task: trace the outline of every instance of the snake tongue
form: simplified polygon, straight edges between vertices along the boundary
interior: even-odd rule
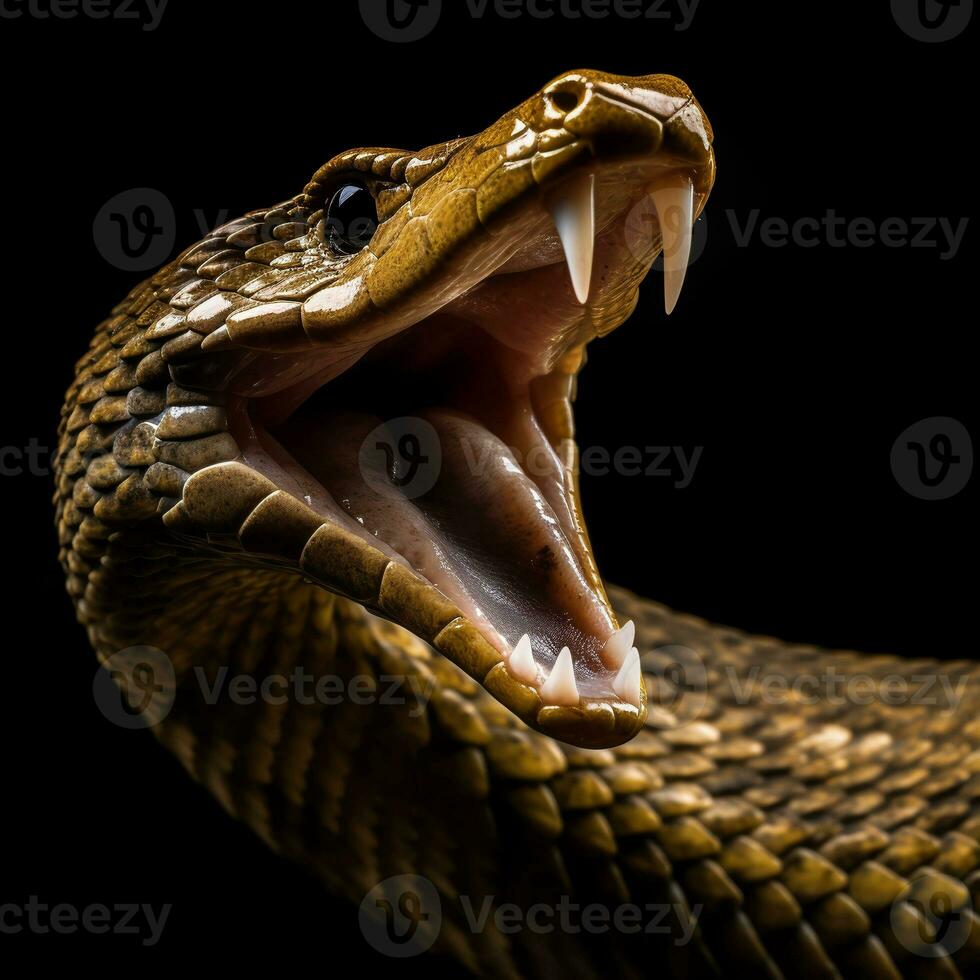
[[[584,305],[588,300],[592,273],[595,230],[595,176],[590,174],[581,176],[567,185],[548,202],[548,209],[555,223],[564,252],[575,294],[579,302]]]

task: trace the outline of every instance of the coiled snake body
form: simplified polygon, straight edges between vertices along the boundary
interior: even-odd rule
[[[401,905],[416,941],[488,976],[586,975],[935,976],[980,976],[980,926],[972,909],[980,891],[980,676],[975,662],[904,661],[790,645],[712,626],[601,583],[578,504],[571,404],[586,342],[625,321],[652,261],[664,250],[667,310],[677,301],[693,221],[715,177],[710,126],[686,85],[666,75],[626,78],[582,70],[561,76],[479,135],[414,152],[380,149],[349,150],[325,165],[298,196],[220,227],[134,290],[97,329],[65,401],[58,459],[57,522],[68,589],[100,659],[108,664],[136,646],[162,650],[173,673],[167,714],[153,730],[232,815],[357,904],[373,892],[397,906],[387,881],[419,876],[422,894]],[[757,680],[760,668],[788,679],[859,678],[875,692],[899,678],[952,677],[949,699],[809,697],[794,683],[780,701]],[[203,697],[227,676],[288,677],[296,670],[332,681],[331,697],[264,697],[251,704]],[[609,926],[532,928],[529,910],[573,907],[638,912]],[[629,217],[648,199],[646,235],[638,238]],[[526,917],[516,930],[494,913],[506,906]]]

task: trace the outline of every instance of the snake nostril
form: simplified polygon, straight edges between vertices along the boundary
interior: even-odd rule
[[[549,98],[556,109],[566,114],[575,109],[580,104],[581,94],[578,90],[564,89],[550,93]]]

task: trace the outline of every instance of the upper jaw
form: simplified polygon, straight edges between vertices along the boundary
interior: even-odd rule
[[[358,166],[373,182],[402,181],[398,188],[378,191],[380,225],[368,247],[349,259],[329,255],[311,231],[305,261],[324,266],[326,285],[282,302],[256,303],[227,317],[224,326],[207,338],[203,349],[242,348],[273,353],[332,349],[358,354],[473,291],[517,258],[521,250],[554,236],[555,220],[566,228],[583,209],[562,207],[562,189],[570,192],[583,175],[596,178],[597,220],[614,223],[629,203],[622,191],[637,201],[664,180],[690,181],[695,216],[703,205],[714,179],[714,158],[707,121],[685,85],[666,75],[631,79],[583,70],[562,76],[477,136],[428,148],[410,157],[392,150],[345,154],[320,169],[301,198],[315,225],[330,189],[345,173],[359,178]],[[643,260],[615,266],[615,277],[639,283],[660,247],[659,229],[653,229]],[[586,295],[581,249],[572,249],[578,296]]]
[[[626,320],[635,306],[637,290],[657,256],[663,252],[667,273],[664,278],[665,308],[669,314],[677,303],[686,270],[694,218],[703,206],[708,191],[697,189],[699,174],[669,158],[657,157],[600,162],[590,157],[521,202],[517,214],[502,217],[489,233],[498,241],[508,236],[512,244],[505,258],[490,275],[448,303],[444,309],[464,317],[524,355],[524,367],[530,377],[549,373],[567,352],[613,330]]]
[[[309,297],[302,305],[302,329],[312,343],[333,345],[382,339],[436,312],[507,267],[521,251],[553,236],[557,225],[573,273],[573,286],[581,304],[588,292],[582,246],[620,218],[625,209],[664,184],[688,183],[690,190],[686,230],[703,205],[714,179],[714,159],[703,115],[691,98],[672,97],[661,104],[641,85],[622,85],[599,73],[573,73],[557,81],[476,137],[457,145],[446,163],[415,186],[410,200],[382,224],[370,246],[353,260],[335,283]],[[614,267],[614,278],[627,276],[637,285],[659,250],[659,227],[650,237],[650,254]],[[585,184],[594,181],[592,210],[600,224],[585,232],[580,217],[584,214]],[[571,84],[578,94],[575,108],[562,112],[555,108],[555,95],[568,91]],[[644,94],[667,115],[663,121],[642,104]],[[433,152],[426,149],[416,156],[423,161]],[[579,231],[569,239],[563,232],[570,227]]]

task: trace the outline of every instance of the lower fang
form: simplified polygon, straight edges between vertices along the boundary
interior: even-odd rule
[[[547,680],[540,688],[540,694],[545,704],[560,705],[578,705],[579,699],[570,650],[566,645],[561,651]]]
[[[639,708],[641,700],[640,690],[641,680],[641,670],[638,650],[634,647],[627,656],[613,681],[612,686],[614,693],[625,701]]]
[[[535,684],[538,679],[538,670],[533,654],[529,636],[525,633],[515,646],[508,660],[508,667],[511,674],[517,679],[529,684]]]
[[[604,651],[607,663],[614,669],[621,667],[633,646],[635,635],[635,625],[631,619],[612,634],[607,640],[604,647]]]

